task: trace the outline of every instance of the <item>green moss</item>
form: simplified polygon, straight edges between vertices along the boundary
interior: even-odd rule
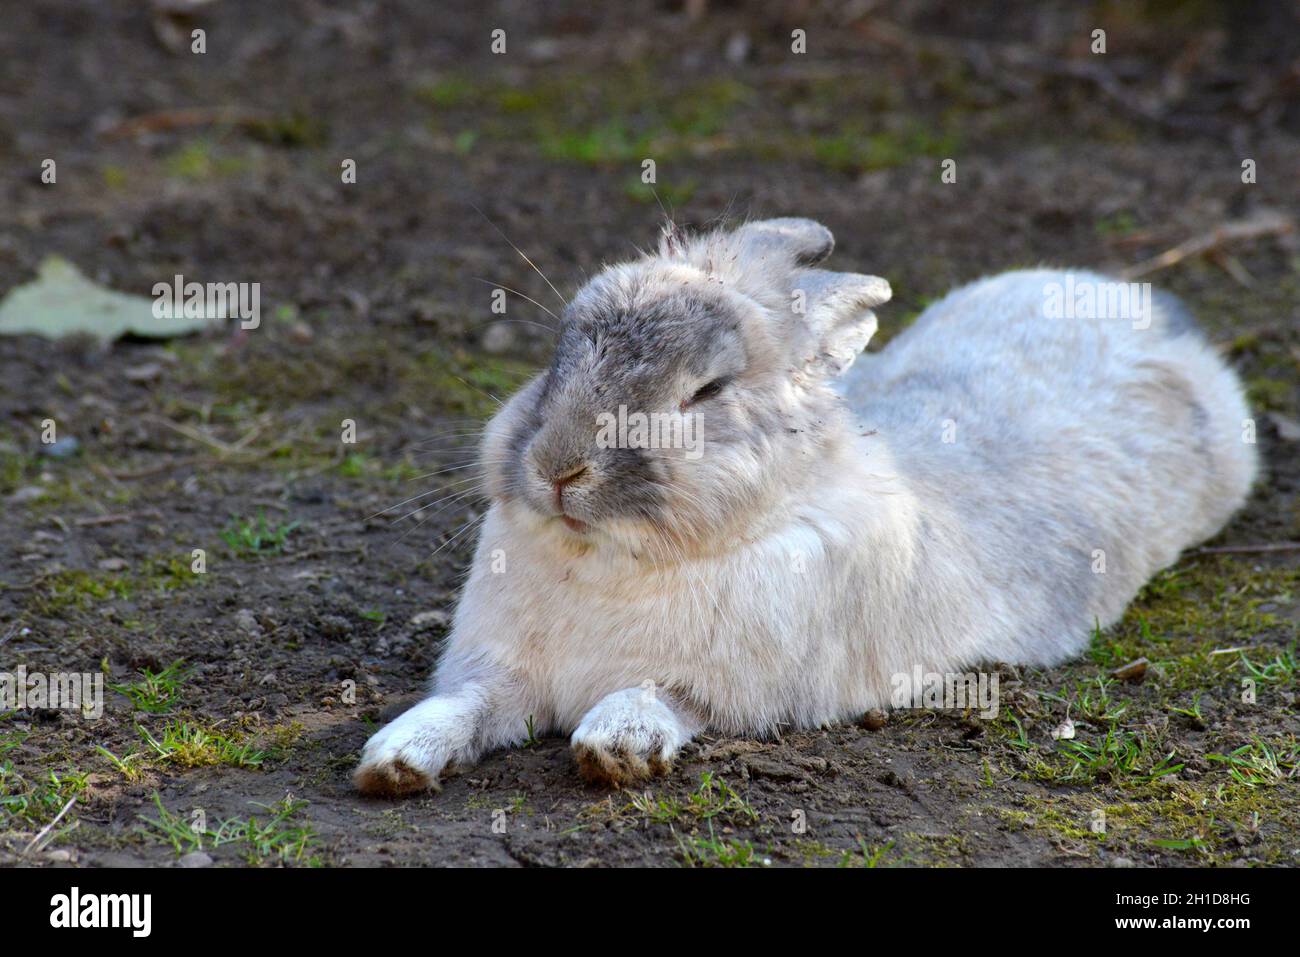
[[[1124,794],[1060,793],[1049,796],[1024,795],[1020,808],[1002,809],[997,812],[1008,825],[1047,834],[1055,840],[1071,842],[1076,849],[1090,856],[1101,846],[1114,854],[1186,853],[1193,859],[1188,863],[1223,864],[1240,857],[1259,857],[1266,863],[1286,863],[1287,837],[1295,832],[1300,816],[1294,797],[1275,790],[1254,789],[1208,775],[1197,782],[1167,779],[1133,788]],[[1252,835],[1279,837],[1283,840],[1254,842]]]
[[[1238,674],[1239,662],[1235,655],[1221,653],[1235,644],[1256,643],[1262,636],[1287,646],[1300,636],[1300,624],[1263,607],[1291,604],[1300,588],[1300,568],[1266,568],[1229,556],[1205,556],[1185,562],[1156,576],[1135,599],[1118,625],[1095,639],[1090,652],[1095,663],[1111,669],[1145,655],[1156,665],[1157,679],[1173,689],[1191,690],[1221,683],[1226,676]]]
[[[914,832],[903,832],[899,849],[899,863],[915,866],[936,867],[949,867],[960,866],[968,859],[970,851],[966,834],[929,834]]]
[[[100,574],[75,569],[60,572],[42,579],[35,588],[34,605],[42,615],[56,615],[71,609],[83,609],[107,600],[129,598],[133,591],[130,579],[126,575]]]
[[[166,173],[173,177],[198,182],[236,175],[246,171],[249,164],[246,158],[221,153],[211,141],[206,139],[196,139],[186,144],[164,157],[163,163]]]
[[[929,157],[936,161],[953,153],[957,145],[956,134],[937,132],[915,123],[909,123],[904,128],[894,131],[868,131],[850,126],[841,128],[832,134],[808,138],[796,137],[780,141],[775,152],[790,158],[802,159],[811,158],[826,167],[843,172],[860,172],[884,169],[902,165],[919,158]]]
[[[479,88],[469,80],[461,77],[448,77],[417,87],[414,92],[417,99],[439,108],[453,108],[476,102],[480,94]]]
[[[182,768],[221,766],[241,768],[259,768],[270,756],[270,752],[257,746],[242,731],[226,732],[185,720],[168,721],[156,735],[142,726],[137,726],[152,759]]]
[[[328,123],[303,111],[294,111],[289,113],[265,119],[259,119],[247,125],[247,129],[250,135],[259,140],[278,146],[297,147],[317,147],[325,145],[328,140]]]
[[[1247,380],[1247,395],[1252,406],[1268,410],[1285,410],[1291,407],[1294,388],[1293,384],[1282,380],[1261,376],[1254,376]]]
[[[119,190],[125,188],[128,182],[128,174],[125,168],[115,165],[106,165],[101,170],[101,176],[105,186],[111,190]]]
[[[42,616],[56,616],[71,610],[84,610],[106,601],[135,598],[144,595],[165,593],[196,584],[203,577],[193,573],[188,563],[177,557],[161,556],[144,560],[137,568],[119,572],[88,571],[79,569],[64,570],[42,578],[34,585],[28,611]]]
[[[500,404],[520,387],[525,379],[535,371],[531,365],[510,360],[475,356],[461,349],[448,352],[430,351],[420,357],[421,380],[429,390],[431,398],[438,401],[443,410],[482,418],[494,413]]]
[[[1134,214],[1126,209],[1101,218],[1094,223],[1094,231],[1098,237],[1105,239],[1121,238],[1135,234],[1139,229],[1139,224]]]

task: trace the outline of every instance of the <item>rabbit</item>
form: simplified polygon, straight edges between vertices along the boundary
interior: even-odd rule
[[[1110,282],[1098,274],[1041,269],[1004,273],[958,289],[928,308],[881,352],[863,353],[891,288],[882,278],[818,268],[835,246],[831,231],[812,220],[782,217],[690,236],[668,227],[655,252],[603,269],[568,302],[551,365],[504,404],[485,429],[481,454],[490,504],[429,696],[372,735],[353,779],[362,793],[389,796],[436,789],[443,771],[545,731],[569,734],[579,772],[588,782],[620,787],[664,772],[699,731],[756,736],[841,722],[890,705],[896,676],[914,671],[949,672],[991,661],[1050,667],[1082,652],[1095,626],[1114,623],[1148,577],[1221,528],[1248,495],[1258,468],[1240,383],[1169,296],[1158,296],[1130,319],[1074,317],[1078,290]],[[597,443],[598,422],[621,409],[699,422],[700,454],[666,443]]]

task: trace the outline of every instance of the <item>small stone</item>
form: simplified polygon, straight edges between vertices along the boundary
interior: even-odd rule
[[[444,610],[431,610],[419,613],[410,620],[410,626],[416,632],[428,630],[437,627],[446,627],[450,621],[450,615]]]
[[[152,382],[161,377],[162,367],[160,363],[152,362],[126,368],[123,373],[124,378],[133,383],[143,384]]]
[[[1059,740],[1069,740],[1075,738],[1075,725],[1071,719],[1067,718],[1051,732],[1053,738]]]
[[[1138,682],[1143,681],[1150,663],[1146,657],[1141,657],[1115,669],[1111,672],[1111,676],[1119,680]]]
[[[725,49],[725,57],[730,63],[740,64],[746,61],[749,57],[752,46],[749,36],[743,32],[737,32],[728,39]]]
[[[201,851],[193,851],[181,857],[178,862],[178,866],[185,868],[202,868],[211,866],[214,862],[212,857]]]
[[[235,613],[234,620],[236,627],[247,634],[256,636],[261,634],[262,630],[254,614],[251,609],[244,608]]]
[[[322,632],[326,637],[335,638],[347,637],[352,631],[352,625],[347,619],[337,615],[322,615],[319,620],[319,625]]]
[[[867,729],[873,731],[879,730],[885,726],[888,722],[888,715],[883,709],[870,709],[863,714],[860,723]]]
[[[1280,438],[1291,442],[1300,441],[1300,422],[1276,412],[1268,414],[1277,430]]]
[[[1108,866],[1114,868],[1132,868],[1136,866],[1134,861],[1126,857],[1120,856],[1116,856],[1109,859]]]
[[[481,339],[481,347],[490,354],[498,354],[509,352],[515,344],[515,332],[509,323],[505,321],[498,321],[492,323],[485,329]]]
[[[105,571],[115,572],[124,570],[129,567],[129,563],[124,559],[117,557],[113,557],[100,560],[97,564],[98,568]]]
[[[18,489],[6,498],[6,502],[10,504],[23,504],[35,501],[40,499],[46,497],[47,493],[46,489],[36,486],[26,486]]]
[[[80,451],[81,443],[74,437],[69,436],[48,444],[42,444],[40,450],[41,454],[51,458],[62,459],[70,458]]]

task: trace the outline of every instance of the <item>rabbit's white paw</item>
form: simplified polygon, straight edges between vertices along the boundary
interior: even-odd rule
[[[439,775],[451,762],[471,760],[478,729],[478,710],[473,703],[454,697],[432,697],[405,712],[372,736],[363,749],[361,760],[352,777],[356,786],[363,794],[379,796],[399,796],[439,788]]]
[[[652,690],[633,688],[609,694],[586,714],[572,735],[571,744],[582,776],[591,783],[619,786],[666,773],[679,749],[691,739],[693,729],[677,713]]]

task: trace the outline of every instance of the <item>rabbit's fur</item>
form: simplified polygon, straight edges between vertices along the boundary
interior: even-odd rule
[[[403,793],[435,786],[443,769],[544,731],[570,732],[580,769],[590,779],[621,784],[663,770],[698,729],[751,735],[844,720],[888,703],[895,674],[954,672],[990,660],[1048,666],[1081,652],[1095,623],[1113,623],[1142,584],[1187,547],[1212,535],[1245,500],[1257,470],[1240,384],[1169,298],[1158,298],[1144,325],[1124,319],[1048,318],[1044,307],[1051,284],[1105,282],[1099,275],[1042,270],[1007,273],[963,287],[929,308],[882,353],[861,354],[890,289],[882,279],[813,268],[833,247],[830,231],[808,220],[782,218],[688,239],[670,229],[655,254],[603,270],[568,305],[552,366],[508,401],[488,426],[482,452],[491,503],[430,697],[372,736],[355,778],[366,793]],[[701,415],[704,454],[691,461],[681,449],[597,448],[597,415],[626,409]]]

